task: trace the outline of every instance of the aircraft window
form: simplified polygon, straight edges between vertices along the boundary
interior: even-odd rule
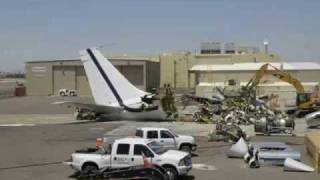
[[[147,138],[150,139],[157,139],[158,137],[158,131],[148,131],[147,134]]]

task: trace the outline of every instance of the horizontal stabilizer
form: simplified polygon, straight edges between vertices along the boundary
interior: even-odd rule
[[[82,109],[87,109],[95,112],[99,114],[100,113],[104,113],[102,114],[109,113],[115,113],[120,112],[124,109],[120,107],[106,106],[104,106],[92,104],[76,102],[68,101],[61,101],[59,102],[55,102],[51,104],[56,105],[62,105],[70,107],[76,107]]]

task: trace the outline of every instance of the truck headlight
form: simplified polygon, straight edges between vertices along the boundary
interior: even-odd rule
[[[178,165],[181,166],[185,166],[185,162],[183,158],[182,160],[180,160]]]
[[[191,142],[193,144],[197,144],[195,142],[195,138],[193,136]]]

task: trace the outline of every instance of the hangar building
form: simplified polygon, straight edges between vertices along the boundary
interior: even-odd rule
[[[200,53],[193,54],[190,52],[185,52],[167,53],[160,55],[160,72],[161,76],[160,85],[162,88],[164,84],[171,84],[171,86],[176,88],[176,92],[180,93],[191,90],[195,90],[196,95],[210,97],[216,93],[216,87],[237,89],[246,84],[254,75],[257,70],[265,63],[270,63],[299,80],[308,92],[312,92],[314,88],[320,81],[320,64],[315,62],[282,62],[278,56],[264,52],[259,52],[258,48],[244,47],[239,47],[237,48],[232,45],[226,43],[226,47],[222,51],[221,44],[217,43],[205,43],[201,48]],[[295,88],[289,84],[273,77],[266,76],[262,79],[258,89],[258,95],[270,94],[274,94],[278,95],[280,101],[295,100],[296,92]],[[237,86],[230,86],[229,82],[236,82]]]
[[[189,73],[193,66],[198,65],[213,65],[232,64],[236,63],[275,62],[279,62],[279,57],[273,54],[269,54],[263,53],[258,51],[257,48],[251,47],[240,46],[236,48],[233,44],[231,47],[230,43],[226,43],[224,50],[221,49],[221,44],[217,43],[206,43],[202,45],[200,53],[183,52],[167,53],[162,54],[159,58],[160,62],[160,73],[161,77],[160,84],[162,88],[164,84],[171,84],[171,86],[178,89],[193,88],[197,85],[195,73]]]
[[[259,63],[239,63],[223,65],[196,65],[192,67],[189,71],[189,73],[195,73],[197,85],[196,88],[196,93],[199,95],[203,95],[208,96],[216,92],[214,87],[227,87],[237,89],[241,86],[245,86],[255,73],[266,62],[261,62]],[[313,62],[272,62],[271,65],[284,72],[289,74],[300,81],[304,87],[306,91],[312,92],[314,88],[320,81],[320,64]],[[258,95],[269,94],[278,94],[283,99],[295,99],[296,91],[292,84],[287,83],[275,77],[265,75],[261,80],[257,90]]]
[[[203,43],[199,53],[184,52],[164,53],[157,57],[148,58],[134,57],[119,57],[109,58],[112,63],[123,73],[126,78],[139,88],[148,91],[153,88],[163,87],[164,84],[169,84],[175,89],[177,93],[191,90],[195,90],[196,94],[200,96],[212,96],[216,87],[238,88],[246,84],[263,63],[270,63],[301,81],[307,91],[312,91],[315,86],[320,82],[320,64],[313,62],[282,62],[277,55],[271,54],[267,51],[261,52],[255,47],[240,46],[236,47],[233,43],[226,43],[223,49],[221,43]],[[73,60],[64,60],[34,61],[26,62],[27,95],[49,95],[56,94],[61,88],[75,89],[79,95],[90,96],[90,90],[83,66],[79,59]],[[280,100],[285,99],[295,99],[296,92],[293,86],[278,79],[270,77],[265,77],[261,82],[258,90],[258,94],[268,94],[272,93],[280,95]],[[230,86],[231,81],[236,82],[237,86]]]
[[[91,92],[83,66],[80,59],[75,59],[71,60],[57,60],[35,61],[26,62],[26,79],[27,95],[57,95],[60,89],[72,89],[76,90],[77,94],[81,96],[91,96]],[[159,67],[159,63],[156,58],[136,57],[115,57],[109,59],[114,66],[131,82],[137,87],[142,90],[148,90],[159,87],[160,76]]]

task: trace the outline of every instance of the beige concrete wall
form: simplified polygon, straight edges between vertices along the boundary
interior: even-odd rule
[[[225,54],[214,54],[206,55],[200,54],[202,55],[195,55],[194,58],[194,65],[199,65],[216,64],[232,64],[233,60],[233,55]],[[191,65],[190,69],[192,67]]]
[[[228,79],[234,79],[239,82],[243,84],[247,83],[254,75],[255,71],[239,71],[235,72],[225,71],[219,72],[199,72],[199,84],[196,88],[196,95],[201,96],[210,97],[216,93],[216,87],[225,87]],[[284,107],[288,105],[294,105],[296,98],[296,89],[290,84],[282,81],[272,76],[268,75],[262,78],[260,82],[259,86],[257,90],[257,95],[268,95],[273,94],[278,95],[278,103],[280,107]],[[293,77],[299,80],[303,85],[306,92],[312,92],[316,83],[320,81],[320,70],[301,70],[299,71],[284,71]]]
[[[212,72],[214,73],[206,72],[208,73],[203,72],[199,73],[199,81],[202,82],[212,83],[215,82],[225,82],[231,79],[233,79],[244,82],[248,81],[253,75],[253,73],[251,72],[234,72],[223,71],[219,72]]]
[[[299,71],[295,73],[298,75],[296,75],[299,80],[305,82],[311,81],[314,82],[320,82],[320,71],[318,70],[310,70],[306,71]]]
[[[200,82],[205,82],[209,83],[216,82],[224,82],[230,79],[235,79],[240,81],[241,82],[247,82],[253,77],[256,72],[257,71],[216,71],[214,72],[198,72],[199,74],[199,78]],[[284,71],[284,72],[289,74],[293,77],[297,79],[302,82],[320,82],[320,70],[301,70],[299,71]],[[262,78],[261,83],[269,81],[274,82],[282,82],[282,81],[276,78],[269,75],[267,75]]]
[[[92,96],[91,91],[89,84],[88,79],[85,73],[84,67],[82,66],[77,66],[76,69],[76,90],[79,95],[84,96]]]
[[[50,95],[54,94],[54,86],[53,67],[56,66],[74,66],[72,67],[78,66],[82,66],[80,60],[66,60],[65,61],[61,61],[39,62],[34,62],[26,63],[26,79],[27,95]]]
[[[60,89],[64,89],[75,90],[76,88],[76,66],[62,66],[58,65],[60,66],[53,66],[53,93],[55,94],[59,94]]]
[[[254,54],[234,54],[233,57],[233,62],[236,63],[256,62],[279,62],[279,57],[275,55],[268,55],[264,53],[256,53]]]
[[[147,70],[146,75],[147,85],[146,90],[149,91],[153,88],[159,88],[160,84],[160,64],[156,62],[146,62],[147,66],[146,67]]]
[[[194,64],[194,60],[190,53],[188,52],[183,52],[179,53],[165,54],[160,56],[160,76],[161,74],[160,81],[160,85],[162,88],[164,84],[169,84],[173,87],[180,88],[184,88],[188,87],[189,80],[188,77],[188,69]]]
[[[192,54],[189,52],[176,52],[178,53],[173,53],[161,55],[160,58],[160,82],[161,88],[165,83],[170,84],[174,87],[175,84],[177,88],[191,88],[195,87],[196,76],[194,73],[188,74],[188,70],[195,65],[201,65],[224,64],[240,63],[251,62],[275,62],[280,61],[278,57],[274,55],[267,55],[263,53],[249,54]],[[211,81],[215,77],[200,77],[203,78],[209,78],[205,81]],[[219,76],[215,79],[224,79],[229,78],[224,75],[224,77]],[[234,76],[231,73],[230,76]]]
[[[26,64],[26,87],[27,95],[48,95],[52,94],[53,90],[52,81],[52,71],[51,64],[43,63],[37,63],[35,64]]]
[[[166,84],[170,84],[173,85],[174,83],[174,60],[177,58],[173,55],[169,55],[165,54],[166,55],[162,55],[159,57],[160,63],[160,76],[161,74],[160,81],[160,86],[163,87],[165,83]]]

